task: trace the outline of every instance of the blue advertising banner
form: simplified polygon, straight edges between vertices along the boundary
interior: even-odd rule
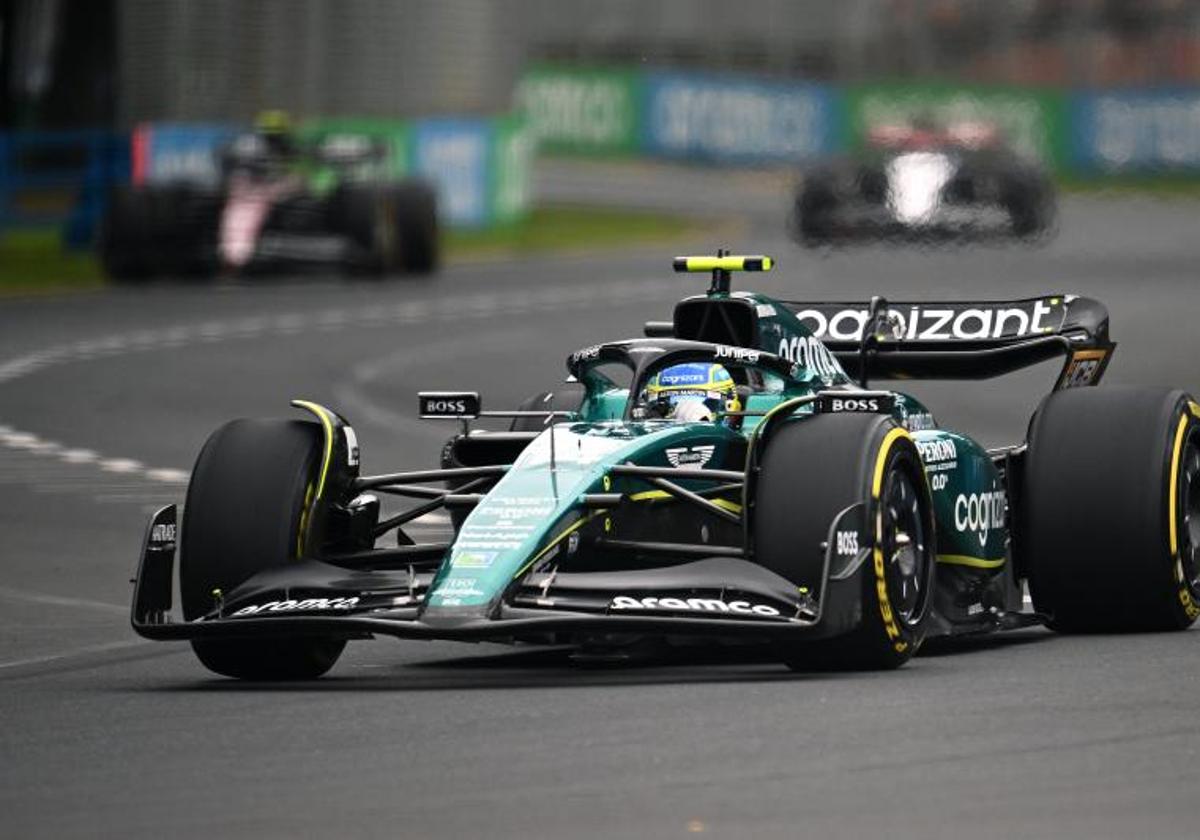
[[[135,183],[162,183],[184,181],[192,183],[215,184],[220,178],[217,150],[232,140],[243,128],[229,124],[189,124],[155,123],[140,125],[135,129],[132,140],[133,178]]]
[[[1113,91],[1075,94],[1070,101],[1070,124],[1072,159],[1076,168],[1085,171],[1120,171],[1200,169],[1200,90],[1192,88]]]
[[[734,76],[652,72],[646,75],[641,145],[645,154],[725,162],[783,162],[810,158],[834,151],[838,140],[836,99],[832,89],[822,85],[756,80]]]
[[[489,186],[488,167],[491,142],[491,124],[486,120],[445,118],[416,121],[413,127],[412,174],[428,178],[438,190],[438,206],[441,217],[452,226],[482,226],[489,222],[488,190]]]

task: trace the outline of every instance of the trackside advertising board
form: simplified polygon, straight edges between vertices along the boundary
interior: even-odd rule
[[[590,155],[628,155],[638,152],[642,81],[640,71],[618,69],[535,66],[524,75],[515,92],[515,104],[528,120],[539,147],[550,151]]]
[[[1111,91],[1080,93],[1072,97],[1070,114],[1073,163],[1082,172],[1095,172],[1200,170],[1200,89],[1164,89]]]
[[[651,72],[646,75],[641,147],[650,155],[727,162],[747,162],[756,163],[794,161],[828,154],[836,149],[836,97],[831,89],[823,85],[765,81],[739,76]]]
[[[491,216],[490,221],[497,224],[510,223],[522,219],[529,213],[532,203],[532,176],[537,147],[533,132],[526,121],[516,116],[496,118],[492,124],[493,135],[490,152],[491,158],[488,169],[490,179],[489,186]]]
[[[338,137],[344,136],[365,138],[386,150],[382,160],[369,162],[365,168],[367,173],[381,177],[402,178],[409,173],[412,141],[410,124],[402,121],[374,118],[339,117],[306,122],[299,127],[299,133],[306,142],[313,143],[336,142]]]
[[[215,151],[230,142],[241,129],[236,125],[226,124],[142,123],[134,129],[131,140],[132,181],[136,184],[179,181],[215,185],[220,179],[219,161]]]
[[[845,90],[846,135],[850,149],[863,148],[871,127],[908,121],[917,116],[929,116],[940,122],[959,122],[978,121],[996,124],[1018,153],[1060,169],[1068,159],[1065,129],[1066,97],[1060,92],[1004,86],[966,86],[954,84],[879,84],[874,85],[849,86]]]
[[[422,121],[416,124],[413,131],[413,173],[434,183],[438,193],[438,208],[442,218],[457,226],[480,227],[488,222],[488,175],[490,132],[485,121],[447,118]]]

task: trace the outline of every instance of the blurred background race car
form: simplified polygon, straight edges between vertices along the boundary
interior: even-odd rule
[[[105,272],[116,281],[142,280],[158,275],[204,276],[307,265],[339,267],[366,273],[432,272],[438,264],[438,232],[435,190],[420,179],[387,179],[387,146],[369,137],[349,133],[299,138],[285,113],[270,111],[260,116],[253,131],[235,136],[219,153],[219,180],[215,185],[182,181],[117,187],[101,230],[100,253]]]
[[[1047,233],[1054,223],[1054,189],[1046,173],[1007,146],[999,129],[988,122],[968,121],[943,124],[927,116],[906,123],[874,125],[869,131],[865,148],[858,155],[829,160],[809,168],[796,194],[793,227],[803,244],[816,245],[837,239],[893,237],[927,239],[988,235],[1034,237]]]

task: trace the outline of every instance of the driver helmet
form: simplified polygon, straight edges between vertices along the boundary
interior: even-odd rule
[[[709,363],[684,363],[662,369],[650,379],[645,389],[645,401],[652,414],[670,419],[693,421],[714,421],[719,412],[740,410],[735,384],[728,371],[720,365]]]
[[[290,156],[296,153],[296,143],[293,125],[290,116],[286,111],[278,110],[269,110],[261,112],[257,117],[254,126],[256,136],[261,140],[268,152],[281,156]]]

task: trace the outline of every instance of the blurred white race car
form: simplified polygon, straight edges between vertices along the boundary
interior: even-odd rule
[[[944,126],[921,119],[905,124],[875,126],[869,133],[867,148],[857,156],[827,161],[804,173],[794,204],[793,231],[804,244],[817,245],[837,240],[893,238],[926,240],[997,236],[1036,237],[1051,231],[1055,214],[1054,188],[1043,170],[1011,151],[995,127],[981,122],[962,122]]]

